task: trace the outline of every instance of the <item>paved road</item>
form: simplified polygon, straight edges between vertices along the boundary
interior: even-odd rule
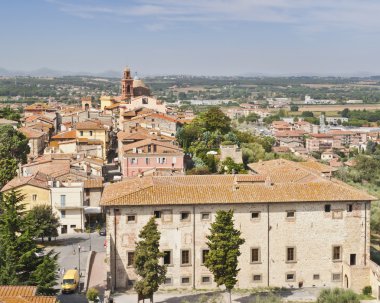
[[[91,233],[90,235],[86,233],[78,233],[76,234],[64,235],[57,237],[57,240],[52,241],[46,249],[46,250],[53,249],[59,253],[58,263],[60,268],[64,268],[66,272],[68,269],[79,268],[79,259],[80,261],[80,271],[82,275],[81,285],[81,289],[83,289],[83,282],[86,276],[86,267],[91,243],[91,250],[102,253],[105,252],[104,244],[105,236],[99,236],[98,233]],[[67,294],[58,296],[61,303],[83,303],[87,301],[83,294]],[[78,244],[81,247],[79,256],[78,248]],[[60,287],[60,281],[57,287]]]

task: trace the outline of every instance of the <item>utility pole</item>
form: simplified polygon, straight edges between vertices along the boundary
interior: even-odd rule
[[[79,243],[78,246],[78,255],[79,263],[78,261],[79,276],[78,291],[80,294],[81,290],[81,276],[80,261],[80,253],[81,247]]]

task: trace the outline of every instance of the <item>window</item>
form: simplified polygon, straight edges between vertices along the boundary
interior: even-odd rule
[[[262,275],[260,274],[254,274],[253,277],[253,282],[257,282],[255,283],[260,282],[262,281]]]
[[[137,159],[135,158],[131,158],[131,163],[132,165],[137,164]]]
[[[191,265],[190,258],[190,250],[181,250],[181,265],[187,266],[185,265]]]
[[[320,275],[318,274],[314,274],[313,276],[313,280],[319,280],[320,279]]]
[[[164,253],[163,261],[164,265],[172,265],[172,251],[170,250],[166,250],[162,252]]]
[[[128,215],[127,216],[127,223],[135,223],[136,221],[136,215],[132,214]]]
[[[149,162],[149,158],[146,158],[145,160],[145,164],[147,164],[148,166]]]
[[[60,197],[61,207],[65,207],[66,201],[66,195],[61,195]]]
[[[160,156],[158,159],[157,157],[157,163],[162,164],[166,164],[166,158],[164,157],[161,158]]]
[[[33,194],[32,196],[32,200],[35,201],[37,200],[37,194]]]
[[[181,284],[190,284],[190,277],[181,277]]]
[[[333,255],[332,257],[333,261],[341,261],[341,246],[333,246]]]
[[[327,204],[323,207],[325,208],[325,212],[331,212],[331,205],[329,204]]]
[[[153,152],[157,152],[157,146],[155,143],[153,146]]]
[[[66,211],[65,210],[61,210],[61,218],[65,218],[66,214]]]
[[[201,220],[206,221],[210,220],[210,213],[201,213]]]
[[[352,212],[353,210],[353,204],[348,204],[347,207],[347,212]]]
[[[151,151],[151,145],[148,145],[148,153],[152,152]]]
[[[350,265],[356,265],[356,254],[350,254]]]
[[[172,159],[172,163],[175,164],[176,164],[176,157],[173,157]]]
[[[260,212],[251,212],[251,219],[256,220],[258,220],[260,217]]]
[[[296,251],[295,247],[287,247],[286,252],[286,261],[289,262],[296,262]]]
[[[93,136],[93,131],[89,131],[89,136]]]
[[[290,211],[286,211],[286,218],[289,219],[294,219],[295,217],[295,211],[293,210],[288,210]]]
[[[209,251],[209,249],[202,249],[202,263],[203,265],[206,261]]]
[[[142,104],[148,104],[148,98],[142,98]]]
[[[132,266],[134,265],[134,261],[135,253],[133,252],[127,252],[127,266]]]
[[[157,218],[161,218],[161,211],[154,211],[154,217]]]
[[[202,284],[207,284],[211,283],[211,277],[209,276],[202,276],[201,279]]]
[[[179,220],[184,221],[190,221],[190,212],[182,212],[180,213],[181,219]]]
[[[296,278],[295,272],[288,272],[287,274],[286,272],[285,278],[286,282],[294,282],[295,280],[295,276]]]
[[[83,131],[80,131],[80,136],[83,136]]]
[[[75,229],[76,227],[76,225],[70,225],[70,228]]]
[[[339,273],[333,273],[332,276],[332,281],[335,282],[340,282],[341,280],[341,274]]]
[[[251,248],[251,263],[260,263],[260,248]]]
[[[172,278],[170,277],[166,277],[164,283],[166,285],[172,285]]]

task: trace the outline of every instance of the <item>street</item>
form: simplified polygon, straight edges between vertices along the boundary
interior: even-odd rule
[[[58,262],[60,270],[64,267],[65,271],[76,268],[80,268],[81,280],[80,289],[83,290],[84,282],[87,274],[86,270],[87,262],[91,244],[91,250],[98,252],[105,252],[104,242],[106,237],[100,235],[96,232],[90,234],[86,233],[81,233],[66,235],[62,235],[47,245],[46,250],[54,249],[55,252],[59,253]],[[61,303],[80,303],[87,302],[84,293],[80,294],[77,293],[73,294],[61,294],[57,297]],[[60,273],[60,278],[58,282],[57,288],[60,288],[60,285],[62,277]],[[79,252],[79,245],[80,247],[80,255]]]

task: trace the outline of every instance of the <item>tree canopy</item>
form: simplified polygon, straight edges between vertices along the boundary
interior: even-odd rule
[[[135,289],[137,293],[145,298],[150,298],[153,303],[153,295],[158,289],[160,285],[164,282],[166,274],[166,266],[160,265],[159,259],[163,257],[163,253],[159,251],[160,232],[158,231],[156,222],[153,216],[144,227],[139,234],[140,241],[136,243],[134,263],[136,273],[142,278],[136,282]]]
[[[212,273],[214,277],[214,280],[218,286],[224,285],[230,294],[237,281],[237,275],[240,269],[238,267],[238,258],[241,254],[240,247],[246,241],[241,238],[241,232],[234,228],[233,210],[225,211],[220,209],[216,214],[215,222],[211,223],[210,233],[207,237],[208,240],[207,244],[209,248],[209,252],[205,261],[205,265]]]

